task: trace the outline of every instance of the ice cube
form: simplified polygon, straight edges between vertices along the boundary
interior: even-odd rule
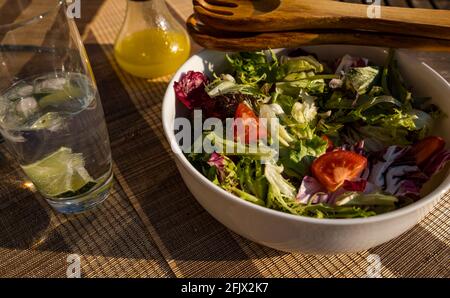
[[[27,85],[26,84],[19,86],[19,87],[16,92],[20,97],[26,97],[32,95],[33,91],[33,86],[31,85]]]
[[[6,98],[10,101],[15,101],[21,98],[26,97],[32,95],[33,91],[33,86],[25,83],[19,83],[19,84],[11,88],[4,96]]]
[[[66,78],[62,77],[55,77],[57,78],[45,76],[35,79],[34,84],[34,92],[37,93],[50,93],[50,92],[63,90],[65,85],[67,81]]]
[[[24,117],[23,113],[17,111],[16,108],[16,102],[21,99],[16,99],[16,101],[12,101],[8,100],[5,95],[5,97],[0,97],[1,101],[0,102],[0,121],[4,127],[7,127],[12,128],[16,127],[22,122],[23,122]]]
[[[20,114],[27,118],[35,113],[38,109],[38,104],[35,98],[33,97],[26,97],[21,99],[20,99],[16,105],[16,112]]]

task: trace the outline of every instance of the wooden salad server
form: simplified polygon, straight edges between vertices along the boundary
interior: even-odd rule
[[[195,15],[191,15],[187,21],[187,29],[194,41],[205,48],[224,51],[249,51],[272,48],[287,48],[311,45],[332,44],[362,45],[371,46],[377,46],[397,48],[405,48],[428,51],[445,51],[450,52],[450,40],[437,39],[431,38],[408,36],[396,34],[384,34],[372,32],[345,31],[341,30],[337,31],[327,30],[291,31],[277,32],[255,33],[219,32],[205,25],[197,19]]]
[[[193,0],[194,10],[200,20],[205,24],[219,30],[228,31],[251,32],[266,32],[287,31],[311,29],[332,29],[361,30],[419,36],[443,39],[450,39],[450,10],[435,10],[429,9],[380,6],[379,14],[367,5],[324,0],[211,0]]]

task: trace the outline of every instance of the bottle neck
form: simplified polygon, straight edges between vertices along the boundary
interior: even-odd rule
[[[165,1],[163,0],[127,0],[127,11],[123,27],[122,26],[123,30],[132,31],[139,29],[142,29],[150,27],[161,28],[165,30],[173,26],[168,23],[172,23],[176,22],[170,13]]]
[[[140,13],[146,12],[148,12],[147,13],[152,11],[157,12],[166,12],[164,11],[168,9],[164,0],[129,0],[127,1],[127,5],[129,10],[143,9],[144,10]]]

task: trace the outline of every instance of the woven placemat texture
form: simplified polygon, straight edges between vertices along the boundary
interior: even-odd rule
[[[127,74],[118,67],[113,57],[113,44],[125,12],[125,0],[109,0],[104,2],[97,0],[97,5],[89,5],[96,12],[88,11],[89,21],[84,20],[83,38],[98,84],[110,135],[114,163],[115,185],[112,195],[101,207],[83,215],[66,216],[54,214],[43,200],[21,187],[23,181],[16,166],[1,144],[0,195],[0,276],[66,276],[67,255],[74,253],[81,255],[83,276],[156,276],[197,277],[364,277],[370,265],[367,258],[371,254],[379,255],[382,264],[381,275],[387,277],[450,277],[450,193],[442,198],[435,209],[422,222],[406,233],[388,243],[358,254],[323,256],[284,253],[253,243],[230,231],[214,219],[197,203],[184,184],[176,168],[169,146],[164,137],[161,121],[161,104],[170,76],[149,80],[139,79]],[[192,12],[191,1],[167,0],[173,11],[183,18]],[[450,69],[449,60],[424,55],[421,59],[430,59],[431,65],[443,70]]]

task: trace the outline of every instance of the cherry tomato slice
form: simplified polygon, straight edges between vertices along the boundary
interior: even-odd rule
[[[442,138],[434,136],[429,136],[421,140],[412,146],[411,152],[415,158],[418,165],[422,165],[434,155],[445,147],[445,142]]]
[[[327,142],[327,147],[326,152],[328,152],[333,151],[334,147],[334,143],[333,142],[328,136],[324,135],[322,135],[321,138]]]
[[[255,143],[260,138],[265,137],[265,130],[259,131],[259,118],[255,114],[251,108],[244,103],[240,103],[237,108],[235,114],[235,139],[245,140],[245,144]],[[242,127],[239,127],[239,121],[243,121],[240,123]]]
[[[350,181],[359,177],[367,165],[367,159],[363,156],[350,151],[338,150],[336,151],[328,152],[322,155],[313,162],[311,169],[313,176],[330,191],[334,191],[340,187],[346,179]]]

